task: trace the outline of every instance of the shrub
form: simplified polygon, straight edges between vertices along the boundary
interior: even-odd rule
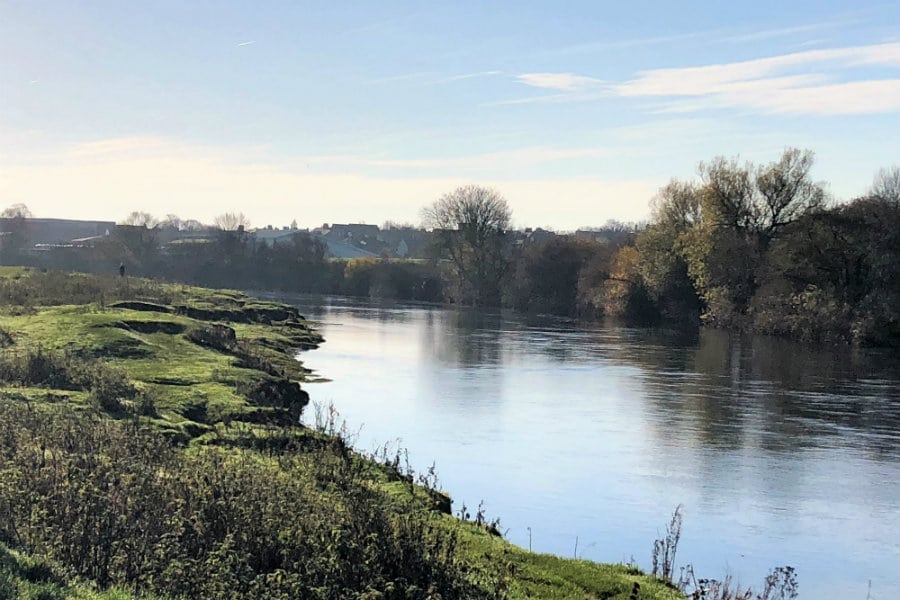
[[[123,406],[120,400],[133,398],[136,394],[136,389],[122,372],[99,362],[94,368],[91,379],[90,398],[93,404],[98,408],[111,413],[122,412]]]
[[[190,453],[177,452],[163,436],[131,420],[116,421],[99,419],[64,410],[43,413],[7,403],[0,403],[0,470],[4,475],[0,489],[0,540],[15,540],[79,577],[92,580],[101,587],[126,586],[166,596],[215,598],[358,597],[365,593],[384,598],[468,597],[456,559],[456,536],[434,525],[426,510],[410,498],[401,508],[387,500],[371,482],[371,469],[356,456],[330,443],[266,454],[245,450],[201,447]]]

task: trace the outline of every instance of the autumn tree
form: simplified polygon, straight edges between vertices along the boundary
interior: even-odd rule
[[[749,163],[740,164],[738,160],[720,157],[700,165],[701,182],[697,190],[700,209],[700,221],[682,236],[681,249],[696,290],[704,301],[708,320],[729,326],[739,325],[758,286],[756,271],[764,254],[783,229],[800,218],[825,207],[826,196],[823,186],[813,181],[810,174],[814,156],[811,152],[788,148],[778,161],[757,167]]]
[[[593,303],[602,309],[604,315],[636,324],[649,324],[658,320],[658,313],[653,304],[640,273],[640,255],[634,246],[623,246],[612,256],[608,276],[603,283],[596,291]]]
[[[457,290],[457,300],[468,304],[493,306],[499,304],[501,299],[501,285],[510,265],[507,231],[511,221],[511,212],[506,200],[495,189],[473,185],[461,187],[445,195],[423,210],[423,220],[426,227],[431,229],[440,250],[450,261]]]
[[[638,236],[635,245],[638,254],[637,269],[647,293],[656,305],[662,317],[668,320],[684,322],[695,321],[700,314],[700,302],[689,274],[684,249],[690,231],[701,222],[701,210],[697,184],[690,182],[685,182],[674,179],[661,189],[651,203],[652,221]]]

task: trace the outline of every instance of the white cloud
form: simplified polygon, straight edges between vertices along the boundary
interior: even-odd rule
[[[900,42],[835,49],[811,50],[773,57],[730,63],[682,68],[657,69],[640,72],[636,78],[612,87],[616,93],[623,96],[658,96],[701,95],[719,91],[718,86],[731,83],[759,80],[793,67],[819,65],[824,64],[829,67],[888,66],[900,66]]]
[[[488,77],[502,75],[504,71],[496,70],[488,70],[486,71],[482,71],[457,75],[451,76],[436,81],[433,83],[447,83],[464,80],[476,78]]]
[[[598,86],[604,83],[602,80],[591,77],[583,76],[570,73],[526,73],[517,76],[516,78],[519,82],[532,87],[570,92],[583,90],[590,87]]]
[[[621,97],[672,99],[660,112],[685,112],[714,108],[750,109],[770,113],[841,115],[891,112],[900,110],[900,79],[874,75],[861,69],[900,68],[900,42],[891,42],[864,46],[810,50],[777,56],[737,62],[690,67],[653,69],[639,72],[635,77],[621,83],[605,84],[601,79],[570,73],[526,73],[516,79],[529,86],[556,90],[562,93],[549,96],[509,100],[500,104],[548,102],[580,102],[596,100],[608,94]]]
[[[745,92],[730,92],[720,96],[719,101],[723,104],[733,106],[747,106],[771,113],[827,115],[844,115],[900,112],[900,79],[889,80],[859,81],[815,86],[777,89],[771,92],[760,86],[749,86]]]

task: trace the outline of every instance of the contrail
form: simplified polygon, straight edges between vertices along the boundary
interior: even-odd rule
[[[251,45],[256,43],[255,40],[250,40],[252,41],[246,41],[238,43],[237,46],[239,47]]]

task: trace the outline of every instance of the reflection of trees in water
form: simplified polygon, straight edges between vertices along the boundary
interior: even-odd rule
[[[443,310],[426,313],[421,322],[421,352],[428,355],[421,361],[421,376],[423,384],[427,390],[421,398],[455,405],[470,418],[493,418],[496,414],[496,405],[503,398],[504,370],[502,319],[498,313],[479,313],[473,310]]]
[[[419,312],[426,311],[442,310],[439,306],[400,302],[388,299],[372,299],[331,296],[301,295],[269,295],[272,299],[297,306],[304,315],[311,320],[324,321],[330,315],[345,315],[353,318],[376,321],[380,323],[407,322],[417,317]]]
[[[900,378],[895,355],[858,351],[845,347],[815,347],[762,336],[743,336],[705,329],[698,334],[614,328],[587,329],[572,321],[540,317],[525,317],[497,311],[434,308],[330,298],[308,299],[300,307],[311,318],[326,322],[340,314],[387,323],[414,320],[421,322],[421,351],[438,367],[428,374],[437,390],[460,388],[447,378],[472,379],[471,395],[499,394],[506,365],[528,355],[541,355],[558,364],[600,364],[609,362],[643,368],[642,387],[649,416],[646,424],[659,439],[679,446],[689,441],[700,447],[728,450],[756,448],[777,454],[812,448],[845,446],[863,450],[880,460],[896,460],[900,453]],[[471,398],[467,402],[481,403],[485,398]]]
[[[719,331],[703,331],[695,347],[678,350],[654,345],[643,339],[641,350],[627,349],[622,355],[646,368],[647,399],[654,414],[650,423],[656,435],[666,439],[693,439],[704,446],[727,449],[751,446],[774,452],[786,452],[835,445],[834,435],[844,438],[837,444],[863,449],[877,459],[900,456],[900,391],[897,386],[898,372],[896,367],[890,368],[879,358],[845,348],[815,348],[772,338],[738,336]]]
[[[429,348],[435,360],[448,366],[469,367],[496,366],[503,364],[504,348],[503,316],[498,312],[459,309],[439,311],[435,319],[427,319],[423,328],[424,347]]]

